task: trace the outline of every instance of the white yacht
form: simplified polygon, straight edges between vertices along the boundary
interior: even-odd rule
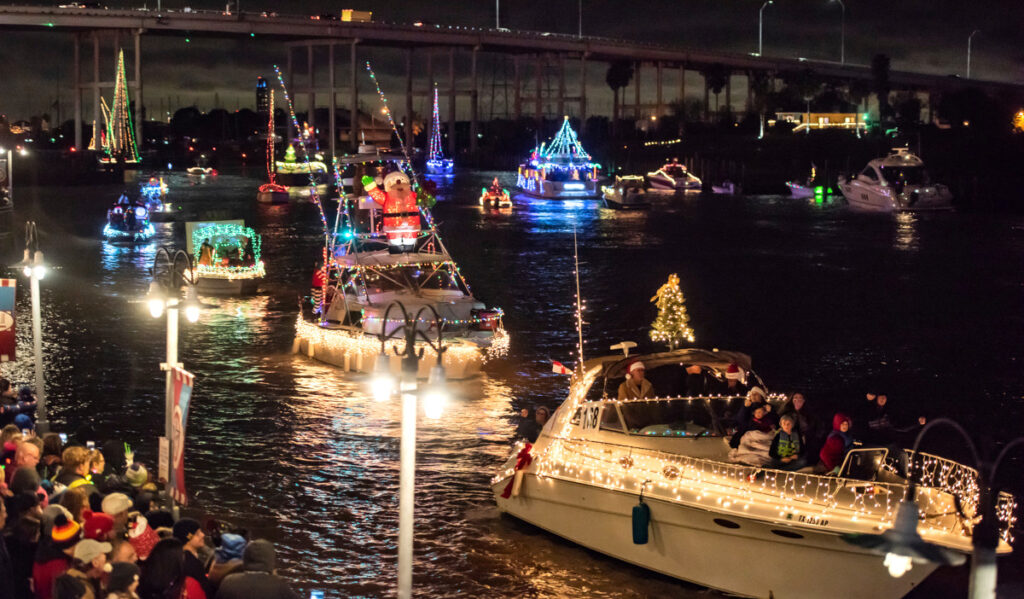
[[[896,148],[888,156],[870,161],[859,174],[849,177],[840,176],[838,180],[839,187],[850,206],[864,210],[889,212],[900,211],[952,210],[952,195],[947,186],[930,182],[922,160],[905,148]]]
[[[608,208],[619,209],[647,208],[650,204],[645,187],[644,178],[639,176],[616,176],[614,184],[602,186],[602,192],[605,204]]]
[[[655,171],[647,173],[646,177],[650,186],[655,189],[671,191],[700,190],[702,186],[701,179],[689,172],[685,165],[674,159]]]
[[[740,596],[792,598],[847,597],[897,598],[907,594],[937,567],[916,563],[900,577],[892,577],[882,557],[843,540],[843,534],[877,534],[891,527],[909,481],[897,473],[906,471],[886,449],[855,449],[848,454],[838,476],[822,476],[803,471],[790,472],[730,462],[727,439],[732,411],[742,405],[743,396],[725,394],[724,375],[734,363],[743,373],[750,370],[750,358],[735,352],[684,349],[635,357],[614,356],[589,360],[574,374],[568,396],[544,427],[535,444],[519,443],[491,482],[499,510],[590,549],[657,572]],[[918,529],[927,541],[964,555],[972,552],[971,535],[978,503],[976,471],[936,456],[918,454],[913,470],[917,481]],[[634,359],[642,359],[658,397],[617,401],[616,390]],[[1008,553],[1014,499],[1003,493],[998,499],[999,553]]]

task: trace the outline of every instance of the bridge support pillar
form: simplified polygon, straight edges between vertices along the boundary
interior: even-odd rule
[[[537,54],[536,59],[536,79],[535,118],[539,129],[543,123],[543,115],[542,88],[544,55],[540,54]]]
[[[558,109],[558,113],[557,117],[560,118],[565,115],[565,77],[564,58],[562,54],[558,54],[557,59],[557,63],[559,75],[559,83],[557,103]]]
[[[72,78],[73,76],[73,98],[75,145],[75,149],[79,151],[83,150],[82,131],[82,98],[81,75],[81,34],[75,32],[74,37]]]
[[[704,121],[706,122],[710,120],[710,112],[709,93],[708,78],[707,73],[702,73],[704,92]]]
[[[517,122],[522,116],[521,79],[521,63],[519,55],[515,55],[513,58],[514,76],[514,118]]]
[[[406,91],[404,136],[407,147],[414,148],[413,131],[413,80],[412,76],[413,58],[413,51],[411,47],[406,50],[406,82],[405,87]]]
[[[581,134],[586,131],[587,113],[587,53],[581,54],[580,65],[580,130]]]
[[[471,108],[470,131],[470,153],[475,156],[478,146],[478,102],[479,98],[477,64],[480,46],[473,47],[471,58]]]
[[[449,74],[448,139],[448,156],[454,159],[456,148],[456,100],[455,77],[455,47],[449,48]]]
[[[686,69],[685,64],[679,66],[680,85],[679,86],[679,101],[684,113],[679,115],[681,123],[685,118],[686,83]]]
[[[351,90],[350,113],[350,144],[353,151],[358,151],[359,142],[358,135],[359,134],[358,81],[357,46],[359,39],[352,39],[350,47],[350,79]]]
[[[643,63],[639,61],[635,63],[634,80],[634,90],[635,94],[634,111],[634,127],[635,129],[636,122],[640,120],[641,116],[640,104],[641,102],[641,74]]]
[[[663,79],[663,66],[660,61],[656,63],[656,116],[660,119],[663,115],[663,110],[664,110],[662,89]]]

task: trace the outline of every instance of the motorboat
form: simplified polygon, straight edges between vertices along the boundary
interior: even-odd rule
[[[789,190],[791,196],[795,198],[806,199],[815,197],[816,193],[815,188],[803,183],[794,182],[790,181],[785,184]]]
[[[531,152],[529,159],[518,167],[517,186],[525,194],[546,199],[571,199],[590,198],[599,196],[598,183],[599,164],[592,162],[591,156],[584,150],[569,122],[569,117],[565,115],[562,127],[549,145],[542,144]]]
[[[261,238],[251,227],[246,227],[242,221],[186,222],[186,238],[188,242],[188,251],[193,254],[195,265],[191,277],[199,293],[206,295],[249,295],[257,292],[260,283],[266,274],[262,253]]]
[[[737,187],[733,182],[726,180],[719,184],[711,186],[712,193],[718,195],[736,195]]]
[[[907,472],[912,472],[918,492],[906,502],[923,538],[957,557],[972,552],[972,533],[979,511],[979,473],[963,464],[921,452],[909,461],[885,448],[853,448],[848,453],[836,476],[822,476],[805,470],[787,471],[733,461],[727,439],[733,428],[732,417],[745,398],[721,385],[732,365],[747,376],[746,384],[763,385],[750,370],[750,356],[737,352],[683,349],[624,358],[621,354],[588,360],[574,370],[567,397],[532,444],[520,442],[490,482],[500,511],[590,549],[644,568],[738,596],[794,598],[845,597],[899,598],[912,590],[939,566],[929,563],[910,563],[894,555],[891,561],[851,542],[849,535],[878,534],[891,528],[908,490]],[[633,361],[642,360],[657,397],[618,400],[616,390]],[[1002,492],[996,499],[998,554],[1009,554],[1015,499]],[[782,397],[768,394],[769,403]]]
[[[139,201],[132,203],[126,195],[122,194],[115,205],[107,213],[107,221],[103,230],[104,237],[110,242],[136,243],[149,241],[155,234],[155,229],[150,221],[148,208]]]
[[[412,246],[396,245],[388,238],[389,218],[362,183],[363,177],[379,175],[382,168],[401,169],[407,165],[403,156],[385,153],[364,144],[357,154],[343,158],[345,195],[339,201],[323,254],[328,259],[314,275],[311,314],[299,314],[293,350],[348,371],[371,372],[382,346],[378,335],[393,332],[402,320],[397,309],[388,310],[394,301],[400,302],[411,316],[420,314],[414,325],[431,339],[444,341],[443,362],[448,378],[461,379],[477,375],[486,361],[502,356],[507,351],[509,337],[502,324],[503,310],[489,307],[473,295],[457,265],[440,238],[428,207],[422,204]],[[429,344],[419,342],[424,354],[419,363],[419,377],[426,378],[438,357]],[[440,331],[432,314],[431,308],[440,316]],[[384,345],[389,349],[401,341],[390,340]],[[400,363],[391,361],[397,374]]]
[[[312,159],[303,161],[297,160],[294,147],[290,144],[287,149],[283,160],[275,161],[276,174],[274,183],[285,188],[290,198],[311,198],[314,194],[319,198],[325,198],[330,190],[330,184],[331,174],[320,155],[314,155]]]
[[[662,190],[675,191],[698,190],[702,188],[702,180],[689,172],[684,164],[680,163],[676,158],[655,171],[647,173],[647,181],[651,188]]]
[[[649,207],[650,203],[645,187],[645,179],[640,176],[616,176],[614,184],[602,186],[602,193],[606,207],[616,209],[635,209]]]
[[[426,162],[426,175],[434,177],[448,178],[454,176],[454,163],[453,159],[445,157],[442,148],[439,117],[438,102],[438,93],[437,86],[435,83],[434,90],[434,97],[431,134],[430,136],[428,156]]]
[[[269,97],[268,123],[266,145],[266,162],[268,182],[259,186],[257,193],[257,201],[261,203],[281,204],[289,202],[290,198],[289,189],[276,182],[275,147],[276,135],[274,121],[274,90],[270,89]]]
[[[943,210],[952,210],[952,194],[946,185],[931,183],[921,159],[906,148],[895,148],[887,157],[872,160],[858,175],[838,177],[839,188],[850,206],[864,210],[885,212]]]
[[[162,177],[152,176],[148,181],[140,186],[140,200],[146,207],[149,212],[150,222],[165,222],[174,220],[181,209],[180,205],[176,210],[172,204],[166,201],[168,188]]]
[[[513,204],[508,190],[501,187],[496,176],[490,188],[482,188],[479,203],[485,210],[490,209],[512,208]]]
[[[205,177],[208,176],[215,176],[218,174],[217,170],[210,166],[209,165],[209,161],[205,154],[203,154],[196,160],[196,164],[186,169],[186,173],[191,176]]]

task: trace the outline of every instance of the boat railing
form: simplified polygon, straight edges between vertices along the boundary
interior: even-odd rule
[[[907,482],[887,482],[783,470],[683,455],[666,451],[564,435],[553,435],[550,446],[538,456],[537,464],[539,475],[570,479],[637,494],[645,487],[645,495],[671,501],[694,501],[748,513],[755,506],[772,517],[799,512],[812,524],[821,519],[844,519],[852,528],[867,521],[884,528],[892,525],[898,505],[907,494]],[[947,534],[956,537],[970,537],[975,519],[973,511],[961,514],[956,505],[977,506],[977,472],[945,458],[921,454],[923,466],[916,500],[923,516],[921,528],[932,534]],[[1010,494],[1000,493],[996,510],[1001,539],[1012,544],[1011,528],[1015,521],[1016,501]]]

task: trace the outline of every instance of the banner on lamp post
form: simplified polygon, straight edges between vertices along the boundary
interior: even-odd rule
[[[188,412],[194,381],[194,375],[176,366],[172,371],[173,394],[172,433],[171,445],[172,451],[170,467],[171,496],[178,503],[184,505],[188,504],[185,484],[184,453]]]
[[[0,362],[15,361],[16,340],[15,313],[16,279],[0,279]]]

